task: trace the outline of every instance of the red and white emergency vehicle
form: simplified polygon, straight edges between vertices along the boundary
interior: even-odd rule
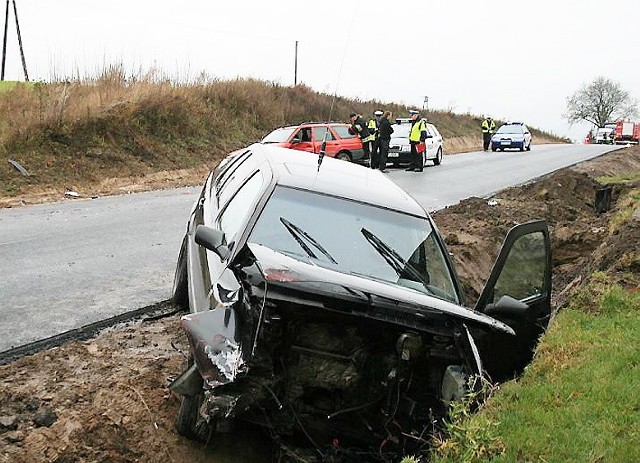
[[[614,133],[614,144],[638,144],[640,137],[640,123],[634,122],[622,121],[618,121]]]

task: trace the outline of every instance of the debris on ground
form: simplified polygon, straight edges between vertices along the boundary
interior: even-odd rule
[[[24,176],[29,176],[29,172],[19,163],[15,160],[9,159],[8,161],[18,172]]]

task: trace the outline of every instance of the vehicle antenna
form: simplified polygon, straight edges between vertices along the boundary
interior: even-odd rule
[[[337,96],[337,93],[344,62],[348,46],[350,42],[350,36],[357,10],[358,0],[354,0],[354,8],[351,19],[350,25],[348,29],[347,39],[344,48],[334,92],[331,103],[329,117],[327,123],[332,121],[334,107]],[[325,153],[326,146],[329,130],[327,126],[319,154],[317,172],[319,172]]]

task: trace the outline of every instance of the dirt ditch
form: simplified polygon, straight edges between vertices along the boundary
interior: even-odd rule
[[[0,367],[0,463],[31,462],[251,462],[286,460],[266,436],[250,428],[240,429],[239,434],[229,435],[215,450],[188,440],[174,432],[174,422],[180,401],[167,390],[168,385],[184,367],[187,345],[178,323],[179,314],[164,318],[139,321],[113,327],[86,341],[72,341],[55,348],[22,358]],[[569,169],[564,169],[531,184],[502,191],[492,199],[471,198],[435,214],[435,219],[454,257],[469,303],[473,304],[490,270],[504,235],[515,224],[538,218],[547,219],[552,233],[555,303],[561,307],[573,287],[578,286],[586,274],[595,270],[607,271],[619,276],[619,281],[629,287],[638,288],[640,271],[637,244],[640,240],[640,220],[633,220],[611,234],[609,224],[616,211],[616,202],[631,186],[614,186],[612,192],[612,211],[596,214],[594,203],[597,176],[640,170],[640,150],[635,148],[618,151]]]

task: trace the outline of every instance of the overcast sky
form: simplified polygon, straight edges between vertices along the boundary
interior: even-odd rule
[[[181,81],[193,78],[203,71],[217,78],[253,77],[286,85],[293,85],[295,40],[299,41],[298,58],[298,81],[316,90],[348,97],[423,106],[424,97],[428,95],[428,107],[522,121],[536,127],[581,140],[589,128],[588,124],[570,126],[563,118],[567,97],[600,75],[616,81],[635,98],[640,100],[640,65],[637,58],[640,47],[640,2],[636,0],[538,0],[534,1],[500,0],[381,1],[377,0],[265,1],[180,0],[16,0],[24,49],[30,79],[48,81],[61,76],[93,76],[108,64],[121,63],[132,73],[154,67]],[[11,11],[5,80],[23,80],[14,20]],[[335,115],[334,119],[346,119],[348,115]]]

